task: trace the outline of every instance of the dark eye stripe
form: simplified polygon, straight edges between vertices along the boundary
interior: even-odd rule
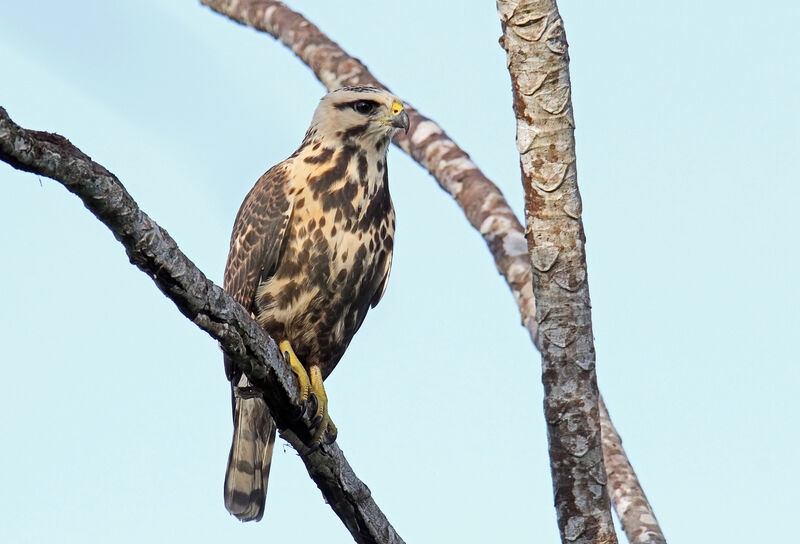
[[[380,104],[377,101],[360,99],[356,100],[334,104],[334,107],[340,110],[353,109],[355,105],[360,102],[364,102],[370,104],[373,109],[377,108]]]

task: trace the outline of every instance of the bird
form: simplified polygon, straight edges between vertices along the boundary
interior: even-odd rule
[[[299,380],[301,402],[315,410],[310,448],[334,441],[338,432],[328,413],[328,401],[323,382],[340,360],[370,308],[375,307],[384,294],[392,262],[395,216],[388,185],[387,149],[396,130],[409,130],[409,117],[401,100],[386,90],[369,86],[348,86],[331,91],[320,100],[300,147],[287,159],[263,173],[244,200],[235,219],[224,276],[224,289],[253,316],[259,325],[278,343],[279,349]],[[265,401],[235,364],[225,356],[226,377],[231,381],[234,431],[224,483],[224,497],[226,510],[244,522],[263,518],[276,426]]]

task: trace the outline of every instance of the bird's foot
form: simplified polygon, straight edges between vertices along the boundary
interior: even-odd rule
[[[328,413],[328,402],[319,365],[311,366],[308,373],[296,355],[287,339],[279,343],[279,348],[284,355],[284,358],[298,378],[300,403],[304,408],[303,413],[309,412],[313,414],[312,418],[313,434],[309,445],[310,451],[314,451],[322,444],[323,440],[327,444],[332,444],[336,439],[338,432]]]
[[[315,414],[311,422],[316,426],[310,445],[312,450],[318,448],[323,441],[327,444],[332,444],[336,439],[338,432],[328,413],[328,399],[324,387],[320,367],[313,364],[309,370],[311,388],[317,400]]]
[[[299,396],[300,403],[303,409],[299,417],[308,411],[308,403],[313,402],[315,407],[318,404],[313,397],[310,378],[306,370],[295,354],[288,340],[285,340],[279,343],[279,348],[283,354],[285,361],[290,365],[291,369],[298,378],[299,386]],[[314,407],[312,411],[317,410]]]

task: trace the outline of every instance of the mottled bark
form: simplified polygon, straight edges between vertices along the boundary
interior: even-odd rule
[[[629,462],[622,445],[622,440],[614,428],[602,397],[599,401],[600,417],[604,463],[608,477],[610,496],[617,512],[623,529],[628,539],[631,544],[666,544],[666,540],[659,526],[654,513],[640,487],[634,470]]]
[[[180,250],[169,234],[144,213],[114,175],[83,153],[65,138],[56,134],[27,130],[17,126],[0,106],[0,159],[16,168],[55,179],[80,198],[88,209],[108,227],[125,248],[131,262],[152,278],[160,290],[173,301],[182,313],[217,340],[222,348],[239,366],[257,388],[261,390],[284,436],[300,454],[310,474],[335,512],[342,520],[357,542],[399,544],[403,542],[371,497],[368,487],[358,479],[337,445],[323,446],[310,454],[299,437],[310,437],[310,422],[298,401],[298,384],[295,376],[281,356],[275,343],[238,303],[205,276]]]
[[[411,126],[407,136],[399,132],[393,142],[430,172],[439,185],[455,199],[472,226],[481,233],[494,259],[497,269],[506,281],[517,304],[523,325],[528,330],[535,345],[539,347],[538,325],[531,281],[531,264],[523,228],[497,186],[488,179],[438,124],[409,106]],[[203,4],[239,23],[266,32],[279,40],[296,54],[329,90],[345,85],[372,84],[385,88],[359,60],[350,56],[309,21],[280,2],[267,0],[200,0]],[[629,515],[637,517],[652,511],[637,480],[619,486],[613,479],[615,472],[609,471],[609,486],[620,491],[612,496],[619,514],[618,501],[645,506],[642,510],[628,508]],[[604,423],[613,429],[611,421],[607,419]]]
[[[577,183],[573,119],[570,92],[567,45],[561,18],[554,0],[514,1],[498,0],[497,5],[503,28],[502,46],[506,49],[517,121],[517,146],[521,156],[522,178],[525,192],[527,236],[533,273],[533,289],[537,304],[545,393],[545,408],[556,510],[562,542],[597,543],[616,542],[606,485],[606,473],[603,463],[593,342],[580,197]]]

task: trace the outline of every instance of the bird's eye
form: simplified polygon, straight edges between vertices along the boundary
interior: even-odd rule
[[[358,114],[366,115],[372,112],[374,108],[374,103],[367,101],[358,101],[353,104],[354,109]]]

